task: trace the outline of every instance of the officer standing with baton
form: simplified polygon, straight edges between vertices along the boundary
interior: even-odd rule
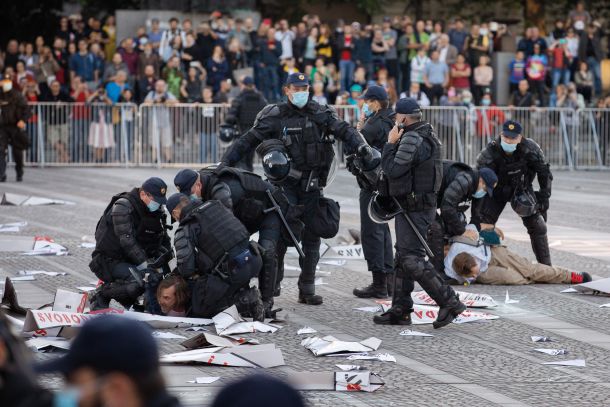
[[[440,328],[452,322],[454,318],[466,309],[453,289],[440,278],[426,257],[426,245],[422,241],[435,217],[437,196],[442,180],[441,145],[431,125],[422,120],[422,112],[416,101],[410,98],[402,98],[396,104],[396,124],[388,135],[388,141],[383,148],[381,167],[383,171],[379,184],[379,191],[382,201],[395,208],[402,209],[402,215],[395,218],[396,238],[396,259],[395,282],[392,306],[388,311],[374,318],[375,324],[394,325],[411,325],[410,313],[414,311],[411,296],[416,280],[440,307],[437,318],[433,324],[434,328]]]

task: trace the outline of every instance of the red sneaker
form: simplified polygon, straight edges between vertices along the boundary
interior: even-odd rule
[[[588,282],[592,281],[592,278],[590,274],[586,272],[571,272],[571,284],[579,284]]]

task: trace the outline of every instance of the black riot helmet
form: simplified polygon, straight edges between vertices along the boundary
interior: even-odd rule
[[[262,163],[265,175],[270,180],[274,182],[280,182],[286,179],[290,171],[290,160],[284,151],[277,150],[273,150],[264,155],[262,159]]]
[[[219,130],[219,138],[222,144],[223,143],[230,143],[240,135],[238,130],[236,126],[231,125],[227,124],[221,124]]]
[[[291,161],[284,144],[281,140],[275,139],[270,139],[262,142],[256,149],[257,154],[261,157],[264,173],[269,180],[273,182],[283,182],[288,176],[291,169]]]
[[[524,189],[517,189],[514,194],[511,200],[511,206],[516,213],[521,217],[527,217],[535,214],[538,211],[536,199],[532,191]]]
[[[387,223],[397,215],[402,212],[402,209],[392,197],[381,197],[378,192],[375,192],[370,201],[368,207],[368,214],[371,220],[376,223],[381,224]]]

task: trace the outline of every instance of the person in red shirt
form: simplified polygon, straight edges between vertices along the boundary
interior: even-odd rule
[[[75,76],[71,84],[71,90],[70,95],[74,100],[75,103],[72,109],[72,116],[73,122],[71,134],[72,142],[70,143],[73,150],[71,155],[74,162],[80,162],[87,161],[89,154],[87,142],[87,133],[91,119],[91,109],[86,103],[91,94],[86,82],[82,81],[81,77]]]
[[[342,34],[337,36],[337,47],[340,51],[339,69],[340,71],[340,86],[341,90],[346,91],[350,89],[353,79],[355,68],[352,52],[355,44],[354,38],[352,35],[352,29],[351,25],[346,25]]]
[[[562,38],[553,42],[549,48],[549,52],[551,57],[551,63],[552,85],[553,93],[558,83],[568,84],[570,79],[570,71],[569,67],[572,65],[573,57],[569,52],[567,45],[567,39]]]
[[[470,83],[471,69],[470,65],[466,61],[466,57],[462,54],[458,54],[456,61],[456,63],[451,66],[450,76],[451,78],[451,84],[455,89],[457,94],[465,90],[470,90]]]

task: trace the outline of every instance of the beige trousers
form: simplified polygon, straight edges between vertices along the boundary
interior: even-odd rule
[[[562,267],[554,266],[549,266],[542,264],[535,264],[502,246],[495,246],[490,248],[492,254],[490,263],[487,271],[479,275],[476,281],[478,283],[496,285],[522,285],[536,283],[544,283],[559,284],[571,282],[571,271]]]

